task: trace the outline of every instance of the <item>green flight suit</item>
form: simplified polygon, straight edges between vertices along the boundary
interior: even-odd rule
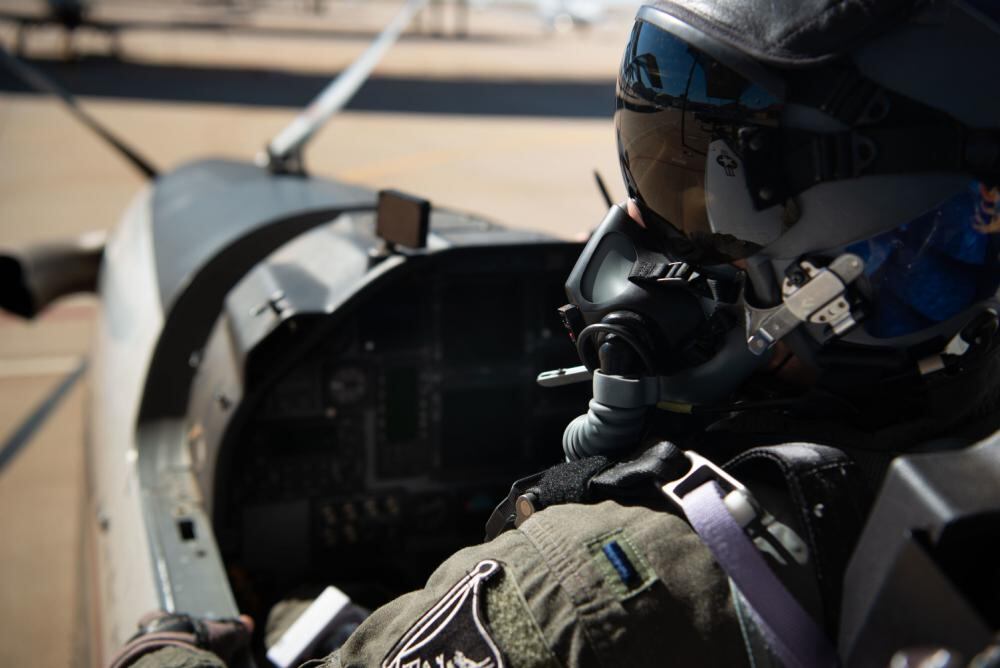
[[[606,501],[595,505],[564,504],[546,508],[529,517],[519,528],[502,534],[492,541],[460,550],[431,574],[425,588],[405,595],[376,610],[339,650],[322,663],[331,668],[373,668],[381,666],[411,629],[478,565],[488,560],[496,563],[495,572],[481,583],[482,594],[477,606],[483,632],[498,651],[505,668],[597,666],[743,666],[749,663],[728,581],[702,543],[685,522],[675,515]],[[401,667],[434,668],[496,667],[490,661],[476,662],[476,655],[460,641],[426,661],[396,663]],[[207,663],[180,663],[174,648],[147,655],[134,665],[144,668],[223,665]],[[469,613],[467,608],[455,615],[453,624]],[[200,652],[188,661],[205,661],[206,655]]]
[[[325,666],[347,668],[380,666],[416,622],[483,560],[494,560],[501,568],[483,584],[483,599],[480,605],[485,630],[502,654],[504,665],[513,668],[532,666],[742,666],[748,662],[727,579],[702,543],[683,520],[671,514],[606,502],[594,505],[567,504],[549,507],[531,516],[516,530],[508,531],[490,542],[460,550],[433,573],[424,589],[403,596],[375,611],[338,652],[327,659]],[[444,653],[443,668],[461,668],[462,662]],[[613,543],[618,567],[605,548]],[[426,666],[440,668],[432,660]]]

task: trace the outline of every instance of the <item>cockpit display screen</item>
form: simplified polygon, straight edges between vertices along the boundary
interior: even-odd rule
[[[419,384],[419,370],[413,367],[392,368],[385,373],[385,433],[387,441],[392,444],[406,443],[417,438],[419,426],[419,406],[418,402]]]

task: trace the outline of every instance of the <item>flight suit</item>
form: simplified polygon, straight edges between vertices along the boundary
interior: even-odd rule
[[[424,589],[403,596],[376,611],[324,665],[343,668],[382,665],[394,667],[541,666],[745,665],[747,659],[727,580],[702,543],[683,520],[672,514],[607,501],[593,505],[568,504],[549,507],[531,516],[518,529],[501,534],[491,542],[460,550],[433,573]],[[447,610],[434,621],[425,617],[464,577],[491,562],[497,567],[475,586],[481,594],[477,609],[470,603]],[[407,635],[422,621],[427,625],[409,644],[423,646],[415,650],[404,647]],[[490,640],[499,651],[502,664],[488,651]],[[481,629],[469,617],[480,614]]]
[[[462,549],[446,561],[431,575],[424,589],[406,594],[375,611],[323,666],[336,667],[426,668],[690,665],[746,666],[746,652],[728,581],[705,547],[683,519],[668,513],[606,501],[592,505],[566,504],[549,507],[532,515],[517,529],[503,533],[490,542]],[[134,664],[142,668],[177,667],[176,657],[161,656],[162,649]],[[215,666],[207,663],[187,663],[193,668]]]

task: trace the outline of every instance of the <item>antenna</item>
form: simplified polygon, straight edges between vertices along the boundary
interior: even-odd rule
[[[380,34],[354,62],[330,83],[320,93],[297,117],[268,144],[262,160],[273,173],[303,173],[302,154],[305,145],[326,121],[345,106],[364,83],[384,55],[393,45],[419,12],[427,5],[428,0],[407,0],[405,4]]]

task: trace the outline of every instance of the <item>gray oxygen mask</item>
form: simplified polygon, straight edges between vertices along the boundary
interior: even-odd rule
[[[592,379],[593,395],[588,412],[571,422],[563,435],[563,446],[568,461],[596,454],[611,456],[627,453],[639,445],[648,412],[653,406],[687,413],[692,406],[716,403],[725,398],[767,362],[768,356],[756,356],[747,349],[742,302],[742,272],[728,265],[699,268],[670,256],[655,235],[634,222],[622,207],[615,205],[609,211],[583,250],[568,279],[565,289],[570,302],[559,310],[584,365],[540,374],[538,382],[545,387]]]

